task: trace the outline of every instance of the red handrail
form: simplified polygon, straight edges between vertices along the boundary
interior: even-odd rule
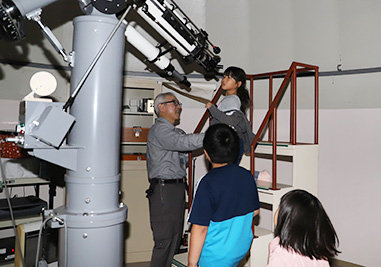
[[[287,87],[288,82],[291,82],[290,120],[290,143],[294,145],[297,144],[297,121],[296,117],[297,111],[296,99],[297,93],[296,89],[297,85],[297,73],[314,71],[315,83],[315,96],[314,107],[315,113],[314,120],[315,118],[314,129],[315,127],[314,136],[314,144],[318,144],[318,109],[319,105],[318,84],[318,66],[308,65],[303,63],[293,62],[288,70],[289,71],[280,71],[251,75],[247,75],[250,79],[252,84],[256,80],[267,78],[269,79],[269,109],[259,128],[251,146],[251,155],[250,165],[251,171],[254,176],[255,166],[255,148],[264,131],[266,125],[268,125],[269,133],[268,132],[269,142],[272,142],[272,176],[273,180],[271,189],[275,190],[277,189],[276,185],[277,171],[276,165],[277,157],[276,149],[277,145],[277,108],[284,93]],[[285,75],[282,83],[279,88],[277,93],[272,100],[273,82],[274,76],[278,76],[280,75]],[[254,87],[251,83],[250,88]],[[253,95],[252,90],[250,95]],[[253,113],[252,108],[250,113]]]
[[[296,95],[297,79],[298,73],[314,71],[315,83],[315,96],[314,107],[315,111],[314,136],[314,144],[318,144],[318,109],[319,105],[318,84],[318,67],[302,63],[293,62],[288,70],[249,75],[246,76],[250,81],[250,95],[253,96],[254,90],[254,80],[269,79],[269,109],[258,130],[251,146],[250,152],[251,150],[250,169],[254,176],[255,168],[255,148],[264,131],[267,124],[268,126],[268,141],[272,143],[272,158],[273,162],[272,169],[272,173],[273,181],[271,189],[276,190],[276,183],[277,171],[276,164],[277,156],[276,152],[277,142],[277,108],[290,80],[291,83],[291,93],[290,116],[290,143],[294,145],[297,144],[296,122],[297,106]],[[189,184],[188,195],[188,206],[190,210],[193,196],[192,182],[193,169],[192,154],[189,154],[188,179]],[[273,97],[273,79],[285,76],[274,98]],[[199,133],[205,124],[205,123],[208,118],[208,111],[205,112],[194,132],[195,133]],[[250,120],[253,125],[253,97],[251,97],[250,104]],[[220,87],[211,102],[216,103],[221,94],[222,90]]]
[[[190,210],[193,197],[193,182],[192,178],[193,174],[193,170],[192,165],[193,167],[192,157],[192,153],[189,153],[188,162],[188,210]],[[208,110],[206,110],[203,115],[195,130],[194,129],[194,133],[200,133],[208,118],[209,118],[208,114],[209,114]],[[219,88],[211,101],[211,103],[215,104],[220,96],[222,92],[222,88],[220,86]]]

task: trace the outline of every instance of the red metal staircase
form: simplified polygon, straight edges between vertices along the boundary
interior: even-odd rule
[[[259,141],[263,142],[262,138],[267,128],[268,134],[268,139],[267,143],[272,146],[272,190],[277,190],[277,147],[279,143],[286,143],[294,145],[299,144],[297,141],[297,79],[303,77],[314,77],[314,144],[318,144],[319,98],[318,67],[302,63],[293,62],[288,70],[278,71],[259,74],[253,74],[247,75],[247,79],[250,80],[250,95],[254,96],[255,82],[261,80],[268,80],[269,100],[269,108],[258,130],[251,146],[250,161],[250,169],[254,176],[255,168],[255,150]],[[290,140],[286,142],[281,142],[277,140],[277,113],[278,107],[283,97],[285,92],[290,86]],[[192,153],[189,157],[188,180],[189,184],[189,209],[191,205],[193,194],[193,170]],[[205,112],[195,130],[194,133],[199,133],[204,126],[209,116],[208,111]],[[273,84],[274,80],[284,78],[274,97]],[[211,102],[216,103],[222,92],[222,88],[219,88]],[[253,97],[251,97],[250,108],[250,121],[253,122]]]

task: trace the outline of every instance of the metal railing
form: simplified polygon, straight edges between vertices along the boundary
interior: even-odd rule
[[[289,143],[293,145],[297,144],[297,77],[304,77],[313,76],[315,80],[314,81],[314,144],[318,144],[319,120],[319,92],[318,73],[319,67],[297,62],[293,62],[288,70],[251,75],[246,75],[250,80],[250,95],[254,96],[254,81],[256,80],[269,79],[269,108],[258,130],[251,146],[250,161],[250,169],[254,176],[255,168],[255,149],[259,140],[263,134],[266,126],[268,126],[268,142],[272,143],[272,189],[277,190],[277,150],[277,110],[280,102],[290,82],[291,89],[290,96],[290,138]],[[273,79],[284,77],[282,82],[274,98],[273,97]],[[250,121],[253,122],[253,97],[251,97],[250,116]]]
[[[253,122],[253,107],[254,81],[268,79],[269,81],[269,108],[261,124],[251,145],[250,162],[250,168],[253,175],[255,170],[255,149],[261,137],[264,133],[266,126],[268,126],[268,142],[272,143],[272,189],[276,191],[277,177],[277,169],[276,165],[277,159],[277,155],[276,151],[277,145],[277,109],[284,93],[288,87],[289,82],[291,84],[290,105],[290,139],[289,144],[297,145],[297,77],[304,77],[313,76],[315,80],[314,83],[314,144],[318,144],[319,94],[318,72],[319,68],[315,66],[297,62],[293,62],[288,70],[264,73],[260,74],[247,75],[247,79],[250,80],[250,121]],[[193,188],[192,184],[193,170],[192,153],[189,154],[188,179],[189,184],[188,195],[188,203],[190,209],[193,196]],[[208,118],[208,111],[206,110],[195,130],[194,133],[199,133],[204,126]],[[280,78],[284,78],[274,98],[273,96],[273,81]],[[222,92],[221,86],[211,101],[212,103],[216,103]]]
[[[190,210],[193,198],[193,178],[192,180],[193,174],[193,170],[192,153],[189,153],[188,162],[188,210]],[[195,133],[200,133],[206,122],[209,117],[209,113],[207,109],[203,115],[194,132]],[[222,88],[220,86],[219,88],[211,101],[212,104],[216,103],[222,92]]]

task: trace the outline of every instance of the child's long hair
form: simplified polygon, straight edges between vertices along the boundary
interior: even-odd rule
[[[246,74],[244,70],[238,67],[230,66],[224,72],[224,76],[229,76],[233,78],[238,82],[241,82],[241,86],[237,89],[237,96],[240,98],[241,104],[240,110],[245,114],[250,105],[250,96],[247,89],[246,88]]]
[[[293,190],[284,195],[281,199],[275,233],[280,239],[280,245],[285,248],[289,249],[291,248],[297,252],[312,259],[314,258],[327,260],[341,252],[335,248],[339,241],[334,228],[320,201],[313,195],[303,190]]]

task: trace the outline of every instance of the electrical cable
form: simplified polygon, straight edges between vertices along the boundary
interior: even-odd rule
[[[64,240],[65,244],[64,259],[64,267],[66,267],[68,264],[68,231],[67,224],[64,219],[58,217],[54,217],[54,219],[58,221],[59,223],[64,225]]]
[[[65,250],[65,262],[64,267],[66,267],[68,264],[68,229],[67,224],[68,223],[64,222],[64,228],[65,234],[64,234]]]
[[[66,222],[62,218],[56,217],[48,217],[41,224],[38,236],[37,249],[36,253],[35,266],[39,266],[38,265],[39,258],[42,234],[42,231],[48,221],[54,219],[60,223],[60,224],[64,224],[64,236],[65,248],[64,265],[62,266],[66,267],[68,262],[68,256],[67,258],[68,252],[68,231]]]
[[[45,225],[49,220],[53,219],[53,217],[49,217],[45,219],[41,224],[38,237],[37,248],[36,252],[35,267],[38,267],[39,256],[40,252],[40,245],[41,241],[42,231]]]
[[[13,211],[10,200],[10,197],[7,185],[5,170],[3,166],[2,158],[0,156],[0,164],[1,174],[4,186],[4,190],[8,205],[10,212],[11,219],[12,223],[13,231],[14,229],[15,238],[18,250],[19,250],[20,256],[22,263],[23,267],[26,267],[24,256],[22,253],[20,242],[18,237],[16,227],[16,223],[13,215]],[[4,139],[0,139],[0,143],[5,142]],[[1,151],[1,147],[0,149]]]

